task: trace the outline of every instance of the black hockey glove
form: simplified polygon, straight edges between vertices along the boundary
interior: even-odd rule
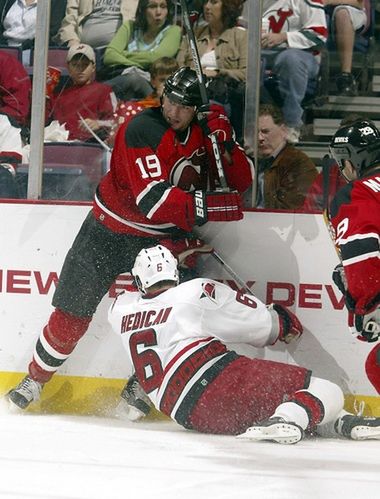
[[[370,342],[369,343],[375,342],[379,339],[380,335],[380,305],[372,312],[365,315],[359,315],[349,312],[349,329],[351,333],[357,337],[360,341]]]
[[[333,269],[332,277],[333,281],[338,288],[341,292],[345,299],[347,309],[352,311],[355,307],[355,303],[353,299],[349,293],[347,287],[347,282],[343,265],[339,264]]]

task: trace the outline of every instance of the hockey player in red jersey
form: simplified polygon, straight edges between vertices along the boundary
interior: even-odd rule
[[[38,339],[28,373],[18,386],[8,393],[9,401],[23,409],[38,398],[43,386],[71,354],[80,338],[84,335],[99,303],[119,274],[130,271],[136,256],[142,248],[156,244],[162,239],[180,253],[210,251],[193,238],[192,227],[211,221],[235,221],[243,218],[241,195],[251,184],[251,165],[242,148],[235,142],[233,130],[221,107],[213,104],[203,112],[201,119],[197,120],[197,110],[202,101],[196,72],[188,68],[180,68],[166,82],[161,107],[146,109],[118,130],[112,155],[110,170],[103,178],[98,187],[92,210],[84,222],[64,262],[57,289],[53,297],[54,310]],[[211,134],[217,135],[226,179],[231,190],[227,192],[219,189],[217,171],[212,151]]]
[[[340,435],[354,439],[380,438],[380,418],[365,418],[352,415],[343,410],[344,397],[340,388],[329,381],[313,377],[311,371],[303,367],[260,359],[251,359],[228,348],[229,344],[245,343],[260,348],[280,341],[288,343],[302,335],[302,326],[295,315],[282,306],[274,304],[266,306],[254,296],[235,291],[223,284],[207,278],[197,278],[178,285],[177,261],[166,248],[160,245],[140,251],[131,270],[140,292],[125,292],[117,297],[109,312],[109,320],[115,332],[120,335],[135,372],[127,386],[125,399],[129,406],[131,420],[148,413],[151,404],[184,427],[206,433],[231,434],[253,440],[268,440],[288,444],[295,443],[303,437],[305,430],[323,427],[325,435],[329,425],[330,435]]]
[[[360,340],[373,343],[380,338],[380,132],[371,121],[359,120],[350,125],[342,127],[335,133],[330,145],[330,151],[348,184],[339,190],[331,204],[329,216],[332,231],[342,264],[337,266],[333,274],[333,279],[344,295],[349,315],[349,324],[351,332]],[[366,362],[367,376],[380,394],[380,344],[372,350]]]

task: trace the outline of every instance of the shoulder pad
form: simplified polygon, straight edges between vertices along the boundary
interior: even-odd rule
[[[169,125],[162,116],[161,112],[161,108],[148,108],[135,116],[130,122],[126,128],[125,133],[125,138],[128,146],[137,148],[149,146],[153,149],[157,149],[157,148],[161,141],[163,136],[168,129]]]

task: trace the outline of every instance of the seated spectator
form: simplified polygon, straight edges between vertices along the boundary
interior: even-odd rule
[[[289,132],[288,140],[293,143],[298,143],[303,123],[303,113],[302,102],[305,96],[309,83],[318,77],[320,62],[320,49],[325,45],[327,37],[327,26],[325,13],[321,6],[321,0],[277,0],[269,3],[263,13],[263,19],[269,20],[269,31],[262,34],[262,55],[275,74],[278,80],[278,90],[282,99],[282,109]]]
[[[179,49],[181,37],[181,27],[172,24],[174,10],[172,0],[139,0],[137,8],[135,21],[128,21],[121,26],[105,51],[104,60],[104,71],[107,81],[112,87],[117,97],[122,100],[141,99],[152,93],[152,88],[150,81],[149,66],[156,60],[163,56],[174,57]],[[111,80],[109,75],[114,76]]]
[[[15,198],[19,197],[16,181],[16,171],[17,165],[21,163],[23,142],[22,137],[22,128],[28,125],[30,113],[30,102],[31,84],[30,79],[23,66],[15,57],[0,50],[0,197],[11,197]]]
[[[157,107],[161,105],[161,98],[166,80],[172,74],[180,68],[175,58],[163,57],[156,60],[150,67],[150,82],[154,92],[141,100],[121,101],[118,105],[114,115],[114,122],[110,136],[107,142],[109,145],[113,145],[113,141],[117,130],[119,126],[147,107]]]
[[[288,132],[281,109],[269,104],[264,104],[259,107],[258,130],[258,195],[256,204],[258,208],[294,210],[302,208],[307,193],[318,174],[316,167],[311,159],[304,153],[287,142]]]
[[[112,123],[113,114],[116,106],[116,100],[110,86],[93,80],[96,68],[94,50],[89,45],[81,44],[70,48],[67,57],[67,63],[69,75],[69,82],[64,88],[53,94],[52,98],[47,100],[47,113],[48,121],[56,120],[69,131],[69,140],[93,141],[94,137],[88,129],[89,128],[103,140],[108,136]]]
[[[1,21],[0,28],[0,44],[13,46],[17,45],[21,45],[24,50],[29,49],[33,46],[35,35],[37,8],[37,0],[0,0],[0,17]],[[60,26],[65,13],[66,4],[66,0],[51,0],[50,28],[49,39],[51,45],[54,45],[53,40]]]
[[[237,21],[242,11],[244,0],[209,0],[204,3],[203,14],[206,23],[195,27],[195,36],[203,72],[210,80],[208,87],[209,98],[224,105],[239,141],[243,134],[244,99],[247,62],[247,30],[236,25]],[[194,67],[192,56],[186,34],[183,38],[177,58],[179,65]]]
[[[367,16],[364,7],[364,0],[323,0],[328,15],[330,19],[330,28],[333,40],[335,41],[340,61],[340,67],[341,71],[336,80],[337,89],[340,95],[349,96],[355,96],[358,92],[356,80],[352,73],[352,62],[355,38],[355,33],[364,27],[367,20]]]
[[[56,38],[58,43],[66,45],[70,47],[82,43],[87,44],[95,48],[103,47],[107,46],[121,25],[128,20],[133,19],[135,14],[137,4],[137,0],[67,0],[66,13]]]

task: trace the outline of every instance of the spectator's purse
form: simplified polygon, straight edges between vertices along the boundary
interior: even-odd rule
[[[244,95],[245,91],[245,83],[229,76],[221,75],[215,77],[208,80],[207,89],[209,99],[217,102],[221,104],[225,104],[229,103],[234,100],[234,97],[238,94]]]

